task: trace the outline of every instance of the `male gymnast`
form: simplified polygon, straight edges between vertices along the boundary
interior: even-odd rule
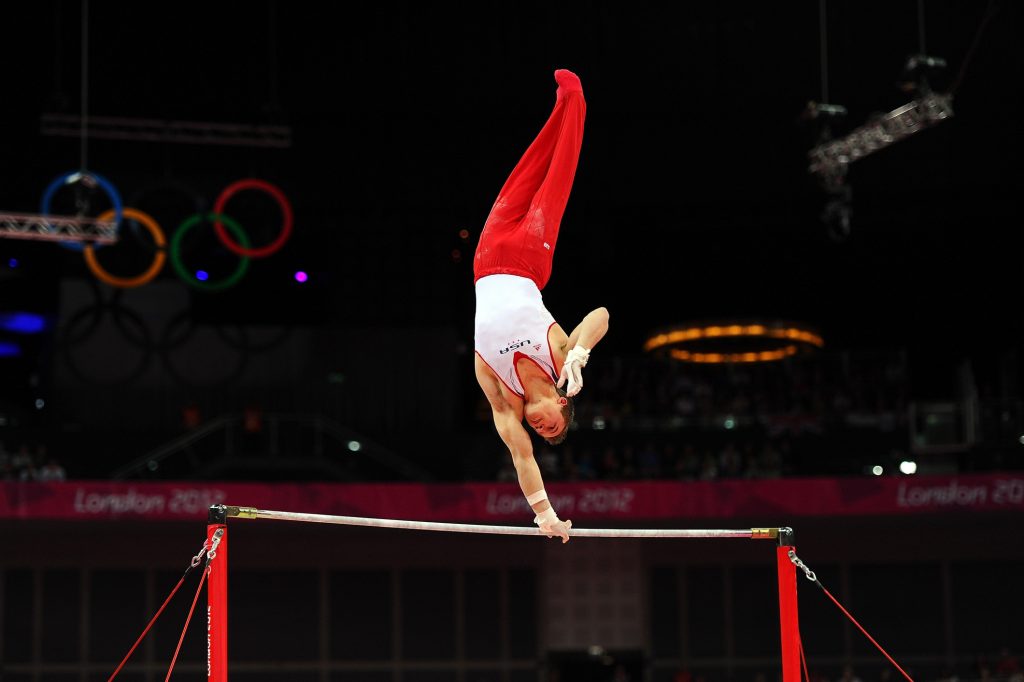
[[[550,278],[560,223],[569,197],[581,147],[586,107],[579,77],[565,69],[554,71],[557,88],[554,110],[501,189],[482,231],[473,262],[476,297],[475,334],[475,371],[477,380],[490,404],[496,429],[511,453],[521,489],[536,516],[533,520],[544,534],[568,542],[571,520],[560,521],[546,494],[529,435],[523,425],[523,420],[551,445],[565,440],[573,415],[573,398],[583,387],[581,368],[587,364],[590,352],[608,330],[608,311],[603,307],[594,309],[568,336],[545,307],[540,293]]]

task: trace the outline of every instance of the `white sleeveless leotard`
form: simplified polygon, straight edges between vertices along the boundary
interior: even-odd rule
[[[507,274],[496,274],[483,277],[476,282],[475,351],[510,391],[523,398],[525,393],[516,368],[516,360],[525,357],[537,364],[554,382],[557,378],[554,357],[548,342],[548,334],[555,321],[552,315],[544,306],[540,291],[531,279]]]

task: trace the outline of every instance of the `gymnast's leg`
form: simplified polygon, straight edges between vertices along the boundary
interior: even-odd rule
[[[499,193],[484,227],[477,249],[474,265],[476,280],[488,274],[505,273],[530,277],[541,290],[550,278],[551,266],[561,220],[570,194],[581,147],[586,107],[579,78],[569,70],[557,70],[554,75],[558,86],[555,106],[548,120],[512,172]]]

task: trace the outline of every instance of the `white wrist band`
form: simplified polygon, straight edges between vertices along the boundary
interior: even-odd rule
[[[551,525],[560,521],[553,508],[549,508],[542,512],[538,512],[534,520],[534,521],[538,526],[543,525]]]
[[[527,501],[531,506],[541,501],[548,499],[546,493],[545,489],[542,489],[538,491],[527,496]]]
[[[590,349],[587,348],[581,345],[576,345],[571,349],[567,355],[567,361],[574,359],[578,359],[581,366],[586,366],[589,359]]]

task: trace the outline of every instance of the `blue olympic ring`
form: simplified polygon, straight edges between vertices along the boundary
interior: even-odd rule
[[[41,211],[42,215],[50,215],[50,205],[55,194],[63,186],[73,184],[82,180],[87,177],[95,181],[100,188],[109,198],[113,207],[115,221],[120,229],[122,217],[122,201],[120,195],[112,183],[96,173],[89,171],[81,170],[67,173],[57,177],[46,189],[42,197]],[[83,251],[84,247],[82,243],[74,241],[60,241],[59,244],[65,248],[78,251]],[[96,247],[103,246],[97,243]]]

